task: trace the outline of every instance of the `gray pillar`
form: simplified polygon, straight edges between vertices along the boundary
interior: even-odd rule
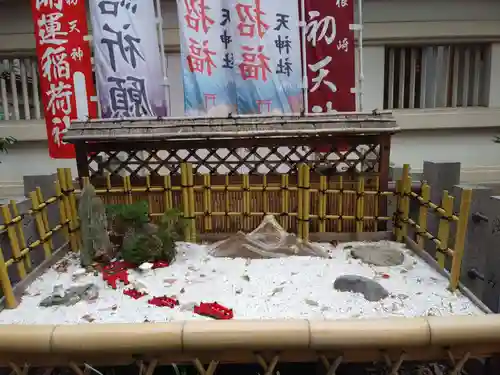
[[[452,188],[460,183],[460,168],[461,164],[458,162],[438,162],[424,161],[423,170],[423,180],[429,184],[431,189],[431,202],[440,205],[443,191],[447,190],[451,193]],[[430,210],[429,211],[427,222],[427,229],[432,235],[437,236],[439,223],[439,217]],[[436,246],[432,241],[425,240],[425,249],[434,257],[436,252],[435,250]]]
[[[485,275],[488,249],[488,245],[485,240],[490,232],[488,222],[480,219],[483,217],[487,217],[492,193],[492,189],[476,185],[461,184],[456,186],[452,189],[452,194],[455,198],[454,207],[455,212],[459,211],[463,189],[472,189],[472,199],[469,216],[462,264],[460,277],[460,281],[469,289],[481,300],[483,299],[485,284],[481,279],[475,276],[474,270],[480,275]],[[454,241],[456,233],[453,229],[450,239]],[[454,248],[454,242],[450,240],[450,247]],[[471,270],[473,274],[469,276]]]
[[[500,309],[500,254],[500,196],[494,196],[490,198],[487,213],[489,218],[488,229],[488,235],[484,240],[487,246],[486,267],[483,297],[483,301],[493,312],[498,313]]]

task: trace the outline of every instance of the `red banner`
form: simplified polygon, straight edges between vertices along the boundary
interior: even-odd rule
[[[341,112],[356,111],[356,96],[353,90],[356,86],[355,69],[355,41],[353,28],[354,20],[354,0],[304,0],[306,20],[306,56],[308,87],[308,111],[316,113],[337,111]]]
[[[97,102],[89,100],[96,94],[92,76],[91,53],[89,42],[85,40],[88,35],[85,0],[31,0],[34,24],[38,64],[40,75],[40,86],[46,124],[49,148],[49,154],[52,158],[66,159],[75,157],[74,146],[63,142],[62,137],[69,127],[72,119],[84,120],[97,117]]]

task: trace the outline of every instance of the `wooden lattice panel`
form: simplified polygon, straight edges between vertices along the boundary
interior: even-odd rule
[[[163,175],[168,174],[175,175],[179,173],[180,163],[187,162],[192,163],[195,173],[200,174],[235,175],[248,174],[252,175],[256,174],[260,175],[293,173],[296,169],[297,164],[304,163],[310,164],[313,170],[329,175],[353,172],[378,173],[380,169],[380,145],[375,142],[342,147],[336,145],[326,146],[305,146],[301,145],[264,147],[254,146],[249,148],[237,147],[222,147],[162,149],[158,148],[143,150],[113,151],[104,151],[88,154],[89,173],[91,177],[109,173],[113,175],[129,175],[133,178],[146,175]]]

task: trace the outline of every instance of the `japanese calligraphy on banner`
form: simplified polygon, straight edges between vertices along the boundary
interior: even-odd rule
[[[103,118],[120,118],[150,116],[167,116],[167,102],[162,65],[158,34],[156,18],[153,0],[90,0],[90,5],[94,44],[94,54],[98,93]]]
[[[306,54],[305,59],[307,66],[308,90],[307,96],[308,112],[347,112],[356,110],[356,100],[355,89],[356,85],[355,68],[355,46],[354,31],[350,28],[354,23],[354,0],[304,0],[306,17]]]
[[[283,0],[177,0],[181,32],[181,49],[183,72],[185,111],[187,115],[195,115],[224,116],[230,113],[250,114],[261,113],[296,113],[301,111],[302,101],[302,81],[298,5],[297,1]]]
[[[75,158],[74,145],[64,143],[62,138],[68,129],[71,121],[76,119],[83,120],[97,117],[97,103],[90,100],[96,94],[92,78],[91,56],[89,42],[85,40],[88,33],[85,4],[84,0],[32,0],[32,12],[34,21],[37,55],[40,74],[40,87],[48,137],[49,155],[53,158]]]

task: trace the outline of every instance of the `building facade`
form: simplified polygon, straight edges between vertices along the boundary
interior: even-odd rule
[[[383,109],[393,110],[402,129],[401,133],[394,137],[391,161],[395,164],[410,163],[418,173],[423,160],[446,161],[461,161],[463,168],[462,179],[469,182],[500,182],[500,146],[492,141],[500,131],[500,2],[493,0],[364,0],[363,11],[364,26],[363,35],[364,110]],[[23,175],[52,173],[57,167],[74,167],[74,160],[53,160],[48,157],[44,122],[39,93],[31,8],[29,1],[0,0],[0,136],[13,136],[20,141],[5,155],[0,155],[0,196],[19,195]],[[167,68],[170,86],[172,115],[183,116],[182,80],[179,47],[178,17],[175,0],[162,0],[162,10]]]

